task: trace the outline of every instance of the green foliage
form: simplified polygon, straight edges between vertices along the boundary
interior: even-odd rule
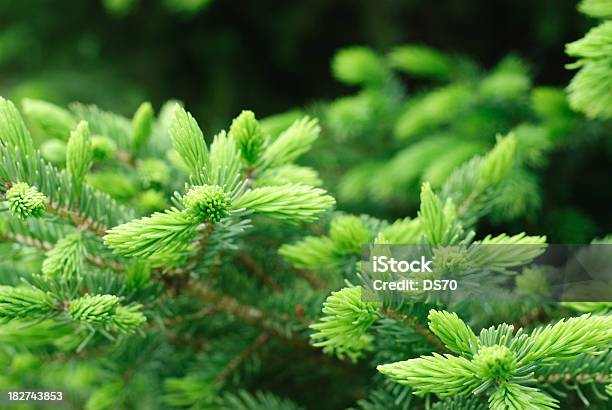
[[[23,111],[30,123],[48,136],[63,140],[67,140],[71,132],[77,125],[72,115],[67,110],[55,105],[44,101],[31,99],[24,99],[22,102]]]
[[[251,394],[245,391],[241,391],[235,394],[228,394],[224,397],[222,407],[223,409],[242,410],[300,410],[302,408],[291,401],[279,398],[269,393],[259,391],[255,394]]]
[[[463,101],[469,98],[470,91],[469,88],[462,84],[458,84],[441,88],[420,98],[413,102],[408,104],[403,112],[399,115],[394,130],[394,136],[400,140],[407,140],[414,139],[420,134],[435,129],[436,126],[445,124],[460,112]]]
[[[612,99],[611,95],[612,85],[612,21],[606,20],[599,25],[591,29],[583,38],[566,45],[567,54],[578,59],[570,68],[580,68],[568,87],[570,104],[574,109],[582,111],[589,117],[606,119],[612,117]],[[604,18],[608,19],[612,17],[610,2],[606,1],[583,1],[580,5],[580,10],[594,17]]]

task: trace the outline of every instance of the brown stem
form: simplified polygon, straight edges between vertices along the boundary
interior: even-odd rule
[[[24,245],[32,247],[43,250],[49,250],[53,248],[53,244],[49,242],[40,240],[32,237],[20,234],[13,234],[6,231],[2,236],[2,240],[8,241],[12,241],[20,243]]]
[[[262,311],[256,307],[244,304],[237,300],[214,290],[201,282],[191,281],[187,284],[186,288],[196,296],[213,305],[215,310],[228,313],[245,322],[256,326],[262,330],[285,338],[292,338],[279,330],[279,328],[273,325],[274,321],[276,323],[290,324],[292,322],[299,322],[306,325],[307,321],[291,317],[287,314],[273,314]]]
[[[88,230],[99,236],[104,236],[108,230],[107,226],[92,219],[92,218],[81,215],[79,211],[74,209],[72,210],[65,207],[62,207],[58,204],[54,202],[48,202],[47,210],[63,218],[70,220],[73,225],[82,230]]]
[[[548,384],[553,384],[558,382],[562,382],[566,383],[570,382],[581,383],[590,381],[598,383],[607,383],[610,379],[610,375],[602,373],[584,373],[573,375],[569,373],[563,374],[552,374],[545,376],[543,375],[538,377],[538,381]]]
[[[388,309],[383,310],[383,314],[396,320],[401,321],[410,327],[414,328],[415,332],[425,337],[428,342],[434,346],[441,352],[446,353],[451,353],[446,347],[431,331],[417,323],[415,319],[407,316],[405,314],[401,313],[389,308]]]
[[[311,271],[302,269],[295,269],[298,275],[303,279],[314,289],[327,289],[328,287],[324,281],[319,278],[316,274]]]
[[[543,322],[546,321],[546,313],[544,309],[540,307],[531,310],[524,315],[518,319],[514,325],[515,329],[522,328],[535,321]]]
[[[259,279],[266,285],[272,289],[273,291],[278,293],[282,291],[282,289],[278,283],[269,275],[265,271],[250,255],[241,252],[238,256],[239,261],[255,275]]]
[[[221,371],[216,377],[216,381],[221,384],[222,384],[229,375],[233,372],[246,360],[261,346],[267,342],[269,338],[269,334],[264,331],[256,338],[243,350],[228,363]]]
[[[53,250],[54,244],[46,241],[42,241],[36,238],[20,234],[5,233],[1,238],[4,240],[17,242],[25,245],[46,251]],[[99,256],[86,254],[85,259],[93,265],[103,268],[110,268],[117,271],[123,271],[127,268],[123,264],[110,260],[105,261]]]
[[[460,205],[458,208],[457,213],[459,215],[463,214],[471,204],[475,198],[476,198],[479,193],[477,190],[476,191],[472,191]]]

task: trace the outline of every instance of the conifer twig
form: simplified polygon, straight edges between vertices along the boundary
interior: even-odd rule
[[[417,323],[415,319],[407,316],[397,311],[390,308],[385,308],[383,312],[384,314],[393,319],[400,321],[413,328],[414,328],[415,332],[425,337],[427,341],[437,348],[440,352],[445,353],[451,353],[446,347],[431,331]]]
[[[54,248],[54,244],[47,241],[42,241],[36,238],[17,233],[13,234],[7,232],[2,235],[1,239],[20,243],[24,245],[36,248],[41,250],[48,251]],[[84,258],[92,264],[100,268],[109,268],[116,271],[123,271],[127,268],[123,264],[110,260],[104,260],[99,256],[86,253]]]

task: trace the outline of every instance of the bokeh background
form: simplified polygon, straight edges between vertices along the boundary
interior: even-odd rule
[[[476,62],[484,70],[492,69],[502,58],[512,53],[526,61],[533,84],[565,88],[574,73],[564,67],[572,60],[564,53],[564,45],[581,37],[595,23],[577,11],[575,1],[544,0],[532,1],[441,0],[433,2],[410,0],[315,0],[293,1],[173,0],[7,0],[0,2],[0,94],[19,102],[26,97],[46,100],[62,105],[81,100],[130,116],[144,99],[151,101],[157,110],[167,99],[181,99],[210,136],[224,127],[243,109],[251,109],[261,118],[295,108],[314,107],[356,90],[333,78],[329,64],[338,49],[354,45],[365,45],[382,54],[399,44],[426,44],[451,55],[462,55]],[[481,232],[509,232],[521,230],[548,234],[551,242],[583,242],[612,231],[609,201],[612,197],[609,176],[612,147],[602,135],[610,123],[589,128],[587,132],[599,135],[587,144],[564,143],[550,153],[546,167],[539,170],[537,183],[542,190],[536,211],[521,220],[488,222]],[[394,207],[361,207],[340,201],[340,208],[389,218],[410,215],[418,202],[408,201]],[[345,171],[342,167],[323,167],[323,179],[335,194],[334,174]],[[342,143],[332,139],[332,144],[324,145],[330,161],[344,153]],[[420,79],[400,78],[408,93],[426,87]]]

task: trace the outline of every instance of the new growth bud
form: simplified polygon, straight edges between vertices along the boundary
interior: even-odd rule
[[[11,214],[20,219],[24,220],[31,216],[35,217],[39,217],[43,215],[45,211],[47,197],[36,189],[36,187],[31,187],[26,183],[17,183],[8,190],[6,194],[6,199],[8,203]]]
[[[504,380],[509,378],[512,374],[512,372],[516,366],[516,358],[513,352],[508,347],[501,345],[495,345],[481,348],[474,358],[474,362],[478,367],[478,372],[481,377],[499,380]]]
[[[183,203],[186,208],[189,215],[199,222],[207,221],[213,223],[217,222],[228,215],[232,205],[230,196],[220,187],[216,185],[204,185],[192,187],[183,198]]]

